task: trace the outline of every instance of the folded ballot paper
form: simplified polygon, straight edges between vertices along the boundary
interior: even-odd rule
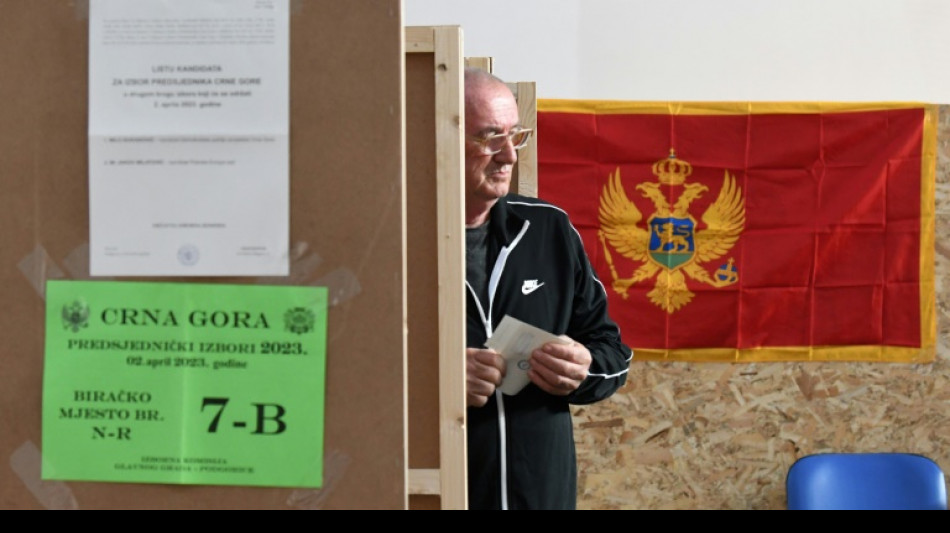
[[[529,359],[532,351],[548,342],[569,343],[565,339],[514,318],[509,315],[505,315],[491,337],[486,341],[486,346],[500,353],[508,363],[505,377],[498,389],[507,395],[517,395],[530,381],[526,371],[530,368]]]

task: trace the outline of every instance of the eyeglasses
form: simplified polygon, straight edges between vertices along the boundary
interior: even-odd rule
[[[528,127],[523,129],[515,129],[506,134],[505,133],[493,134],[486,137],[478,137],[467,135],[466,138],[480,146],[482,151],[486,155],[493,155],[498,153],[505,149],[507,142],[510,140],[514,149],[519,150],[527,145],[531,137],[533,130]]]

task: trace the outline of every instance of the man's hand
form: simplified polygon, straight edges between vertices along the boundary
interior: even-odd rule
[[[497,387],[501,384],[505,374],[506,366],[505,359],[498,353],[489,349],[466,348],[466,400],[468,406],[477,407],[484,406]]]
[[[532,383],[552,395],[565,396],[576,390],[587,376],[592,361],[592,357],[588,349],[583,345],[574,341],[568,337],[560,336],[569,341],[569,344],[547,343],[532,352],[530,360],[530,368],[528,375]]]

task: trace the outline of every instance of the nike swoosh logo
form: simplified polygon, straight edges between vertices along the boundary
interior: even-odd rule
[[[544,282],[541,283],[536,285],[524,285],[522,288],[522,292],[525,296],[526,295],[530,294],[540,288],[544,285]]]

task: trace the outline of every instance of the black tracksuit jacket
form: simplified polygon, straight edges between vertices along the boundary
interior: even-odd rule
[[[576,391],[565,397],[551,395],[530,383],[514,397],[497,391],[484,407],[467,409],[469,509],[575,509],[577,474],[570,404],[587,404],[606,399],[625,383],[632,353],[621,341],[619,328],[608,315],[606,293],[591,266],[581,240],[564,211],[542,200],[511,194],[499,200],[489,213],[488,264],[494,266],[489,273],[488,292],[490,301],[479,301],[467,282],[467,347],[482,347],[506,314],[555,334],[565,334],[588,348],[593,359],[588,376]]]

